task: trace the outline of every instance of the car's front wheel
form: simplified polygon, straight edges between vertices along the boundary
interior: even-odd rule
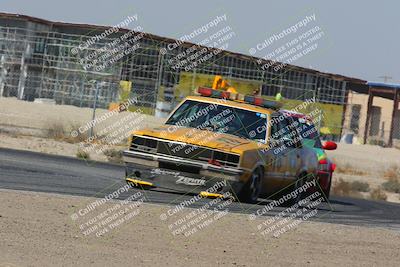
[[[253,171],[249,180],[244,186],[239,194],[239,200],[243,202],[252,203],[256,203],[261,191],[261,184],[263,176],[263,170],[260,168],[258,168]]]

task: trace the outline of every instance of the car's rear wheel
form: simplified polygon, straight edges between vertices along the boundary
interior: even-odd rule
[[[253,171],[249,180],[244,186],[238,196],[240,201],[250,203],[257,203],[257,200],[260,194],[261,188],[261,184],[263,176],[263,170],[260,168],[258,168]]]
[[[328,202],[330,195],[332,180],[332,173],[330,173],[329,182],[328,186],[326,190],[323,190],[323,197],[325,202]]]
[[[305,180],[304,182],[306,176],[305,174],[301,174],[296,180],[288,189],[287,193],[291,193],[292,192],[297,191],[296,197],[294,198],[289,199],[286,204],[287,206],[291,206],[298,203],[301,199],[303,199],[305,193],[303,192],[298,192],[297,190],[303,186],[305,182]]]

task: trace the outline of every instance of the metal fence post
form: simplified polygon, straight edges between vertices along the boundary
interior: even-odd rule
[[[95,122],[94,124],[96,109],[97,101],[99,88],[99,84],[98,81],[95,81],[95,95],[93,107],[92,119],[90,131],[90,135],[89,138],[92,138],[93,134],[94,126]]]

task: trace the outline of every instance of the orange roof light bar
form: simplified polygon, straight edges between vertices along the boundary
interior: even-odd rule
[[[267,108],[271,109],[278,110],[281,108],[282,104],[278,102],[267,100],[260,97],[257,97],[253,96],[234,93],[228,92],[227,91],[215,90],[211,88],[201,87],[199,87],[197,91],[200,95],[207,97],[220,98],[224,99],[228,99],[239,102],[244,102],[250,104]]]

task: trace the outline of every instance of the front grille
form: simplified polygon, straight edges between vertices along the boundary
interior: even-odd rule
[[[239,155],[231,154],[218,151],[214,151],[213,158],[214,159],[226,166],[234,167],[238,166],[240,157]]]
[[[152,138],[145,137],[133,136],[130,148],[131,151],[137,151],[152,154],[164,155],[199,161],[207,163],[211,160],[209,159],[217,160],[222,166],[229,167],[238,167],[239,163],[240,157],[239,155],[233,154],[188,144],[171,142]]]
[[[206,162],[212,157],[212,150],[205,148],[187,144],[173,143],[169,142],[159,141],[158,144],[157,152],[160,154],[169,155],[176,157],[201,161]]]
[[[157,140],[148,138],[144,138],[136,136],[133,136],[130,148],[130,150],[135,151],[146,152],[151,154],[155,154],[157,151]]]

